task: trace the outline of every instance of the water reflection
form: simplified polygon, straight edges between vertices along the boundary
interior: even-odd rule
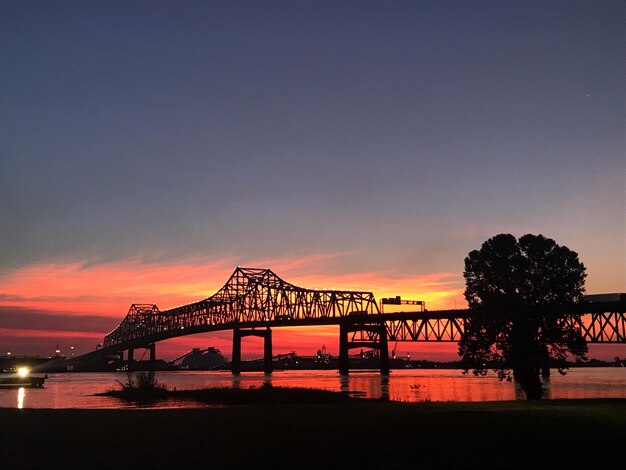
[[[342,375],[344,374],[340,375],[340,391],[346,393],[350,392],[350,377],[347,375]]]
[[[380,384],[380,399],[383,401],[389,401],[390,399],[390,395],[389,390],[390,380],[388,375],[381,375]]]
[[[240,389],[241,387],[241,379],[240,381],[241,376],[239,375],[233,375],[232,380],[231,388],[236,389]]]
[[[24,405],[25,391],[24,387],[20,387],[18,391],[18,395],[17,406],[18,409],[23,409]]]
[[[395,370],[388,376],[382,376],[376,371],[356,371],[344,377],[333,370],[319,371],[277,371],[270,376],[261,373],[246,372],[234,377],[228,372],[157,372],[157,379],[171,389],[197,389],[207,387],[258,388],[266,384],[278,387],[299,387],[348,392],[354,396],[386,400],[410,402],[425,401],[490,401],[524,399],[524,394],[514,382],[499,381],[494,374],[483,377],[464,375],[459,370]],[[113,398],[92,396],[96,393],[119,387],[116,380],[124,381],[126,375],[111,373],[67,373],[63,374],[51,374],[43,389],[28,389],[28,400],[25,389],[17,390],[0,390],[0,407],[15,407],[17,402],[18,408],[114,408],[135,407],[136,405],[123,403]],[[571,369],[566,376],[555,375],[544,382],[547,398],[626,398],[626,368],[591,369]],[[194,407],[199,405],[193,403],[185,404],[166,402],[157,407]]]
[[[552,398],[551,387],[551,377],[548,375],[542,377],[542,381],[544,393],[544,398],[548,399]]]
[[[544,399],[549,399],[553,398],[552,393],[551,381],[550,376],[542,376],[541,381],[542,382],[543,396]],[[511,382],[514,387],[514,394],[515,400],[525,400],[526,398],[525,394],[519,382],[512,380]]]
[[[514,387],[514,391],[515,399],[518,400],[523,400],[525,399],[525,395],[521,386],[518,381],[512,381]]]

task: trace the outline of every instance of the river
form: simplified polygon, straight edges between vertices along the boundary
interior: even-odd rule
[[[458,370],[394,370],[387,378],[374,371],[352,371],[349,377],[340,376],[335,370],[295,371],[276,371],[271,376],[250,372],[234,377],[229,372],[213,371],[157,372],[157,380],[169,388],[190,389],[209,387],[259,387],[267,383],[274,386],[314,388],[335,391],[348,391],[359,397],[380,398],[408,402],[433,401],[495,401],[523,399],[523,395],[513,383],[499,380],[492,374],[482,377],[476,377],[471,374],[464,375]],[[0,408],[77,408],[104,409],[137,407],[110,397],[98,397],[93,394],[120,387],[117,381],[126,382],[127,376],[123,373],[50,373],[43,389],[0,389]],[[564,377],[555,372],[545,385],[547,398],[626,398],[626,368],[571,368]],[[179,402],[170,401],[151,405],[156,408],[193,407],[207,406],[192,402]]]

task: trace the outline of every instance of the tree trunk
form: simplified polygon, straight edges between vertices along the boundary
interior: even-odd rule
[[[528,316],[521,313],[515,323],[514,321],[511,339],[511,360],[515,380],[521,387],[528,399],[540,399],[543,395],[543,390],[540,378],[540,368],[541,364],[538,363],[538,350],[541,349],[536,340],[537,332],[537,328],[530,323]]]

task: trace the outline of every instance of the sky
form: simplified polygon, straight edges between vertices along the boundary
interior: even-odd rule
[[[0,5],[0,353],[52,355],[58,343],[63,354],[88,352],[123,319],[131,303],[156,303],[162,310],[206,298],[222,286],[236,266],[270,268],[285,280],[306,287],[369,290],[379,297],[398,295],[427,302],[428,309],[465,308],[463,266],[466,254],[497,233],[540,233],[577,252],[588,270],[587,293],[626,292],[625,39],[626,4],[618,1],[419,1],[322,1],[50,2],[1,0]],[[334,328],[275,330],[273,351],[312,354],[323,345],[336,354],[339,340]],[[230,355],[230,332],[189,336],[158,344],[157,354],[169,359],[194,347],[216,346]],[[456,359],[456,345],[402,343],[398,350],[415,358]],[[626,356],[624,345],[592,349],[596,357]],[[245,338],[243,356],[259,355],[262,343]]]

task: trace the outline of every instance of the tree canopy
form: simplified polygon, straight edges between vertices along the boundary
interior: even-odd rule
[[[559,372],[564,373],[568,353],[583,360],[587,351],[587,344],[573,321],[575,315],[569,307],[583,298],[586,267],[579,261],[577,253],[542,235],[527,234],[518,239],[509,234],[499,234],[484,242],[479,250],[471,251],[465,260],[466,299],[470,307],[471,314],[459,345],[459,353],[467,370],[472,369],[478,374],[484,374],[489,367],[495,369],[501,378],[510,379],[510,370],[529,398],[539,398],[542,394],[539,372],[551,362],[557,365]]]

